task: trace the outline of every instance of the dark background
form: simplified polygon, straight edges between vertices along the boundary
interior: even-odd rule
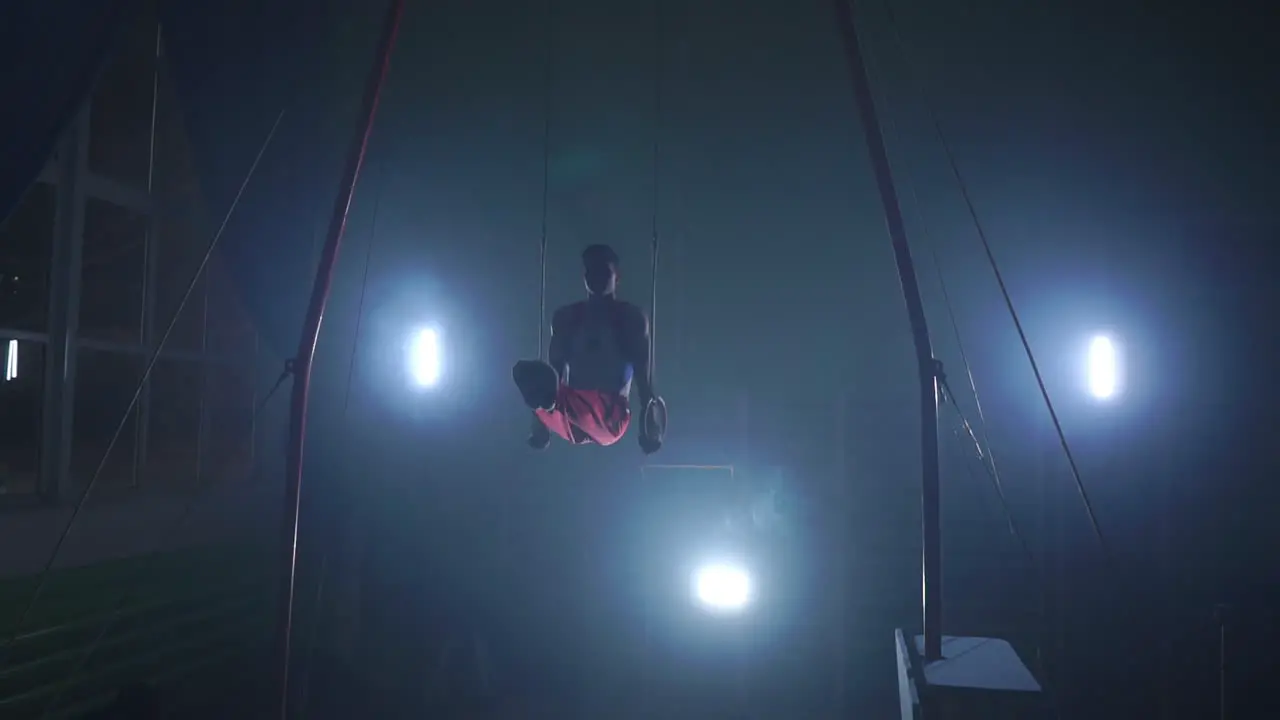
[[[658,381],[674,422],[662,462],[786,466],[793,494],[823,508],[762,552],[796,585],[772,612],[776,637],[814,637],[846,605],[847,666],[813,652],[790,668],[777,659],[757,663],[776,702],[818,713],[839,676],[851,702],[876,718],[894,711],[890,629],[918,621],[918,476],[916,391],[907,318],[829,4],[754,0],[664,3],[657,34],[652,4],[557,1],[551,14],[552,90],[544,92],[549,12],[541,3],[409,2],[320,342],[308,459],[313,519],[358,504],[376,528],[370,585],[407,656],[402,672],[429,664],[433,637],[466,615],[491,638],[503,695],[573,696],[634,638],[625,528],[642,526],[643,508],[691,492],[679,483],[640,485],[641,457],[630,439],[608,452],[556,449],[532,457],[522,443],[527,420],[507,382],[509,364],[537,348],[544,110],[550,107],[547,292],[551,307],[580,296],[576,255],[588,242],[609,242],[623,255],[623,296],[647,306],[657,133]],[[1276,710],[1264,689],[1275,625],[1275,409],[1267,373],[1277,356],[1271,259],[1280,219],[1273,206],[1280,154],[1272,14],[1204,4],[912,2],[860,3],[859,22],[935,339],[966,417],[978,418],[936,273],[942,269],[1012,509],[1045,576],[1045,592],[1006,528],[998,503],[943,408],[947,632],[1014,637],[1030,664],[1039,643],[1048,680],[1069,717],[1141,710],[1162,717],[1206,717],[1217,705],[1217,602],[1232,603],[1232,709],[1246,718]],[[224,239],[265,340],[283,358],[293,347],[383,7],[335,0],[306,12],[279,1],[168,9],[169,47],[210,207],[220,216],[279,111],[286,115]],[[1092,533],[1046,411],[935,131],[937,115],[1042,369],[1110,549],[1105,554]],[[443,387],[429,394],[405,393],[398,355],[406,332],[424,322],[441,324],[450,353]],[[1082,347],[1100,329],[1114,333],[1124,346],[1128,385],[1117,402],[1097,405],[1081,389]],[[325,548],[325,521],[315,519],[311,536]],[[660,67],[662,106],[654,115],[655,70]],[[803,633],[787,621],[816,616]]]

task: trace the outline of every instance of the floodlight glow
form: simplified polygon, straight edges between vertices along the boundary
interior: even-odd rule
[[[1120,379],[1119,354],[1113,341],[1105,336],[1097,336],[1092,339],[1089,347],[1087,361],[1087,376],[1089,391],[1096,399],[1103,400],[1112,398],[1117,392]]]
[[[408,349],[408,359],[409,373],[412,379],[419,387],[428,388],[435,386],[440,379],[442,366],[440,334],[435,328],[423,328],[416,333],[410,342]]]
[[[694,598],[705,608],[719,612],[735,612],[741,610],[750,602],[752,591],[750,579],[746,570],[741,567],[728,564],[717,563],[701,566],[695,571],[693,579]]]
[[[16,379],[18,375],[18,353],[19,345],[17,339],[10,339],[7,346],[5,368],[5,381],[11,381]]]

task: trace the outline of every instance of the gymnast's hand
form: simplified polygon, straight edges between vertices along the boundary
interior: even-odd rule
[[[642,432],[639,439],[640,446],[645,455],[649,455],[655,453],[661,448],[662,444],[661,440],[647,435],[646,433]]]
[[[654,397],[646,405],[642,420],[639,441],[640,446],[645,455],[649,455],[658,451],[662,446],[666,423],[666,404],[660,397]]]

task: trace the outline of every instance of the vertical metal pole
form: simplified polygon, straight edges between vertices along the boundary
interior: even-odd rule
[[[51,260],[49,314],[50,321],[47,351],[42,426],[41,483],[46,500],[55,501],[74,492],[69,486],[70,448],[74,414],[74,396],[76,376],[76,354],[80,302],[85,206],[84,181],[87,175],[90,111],[90,103],[86,103],[69,127],[59,153],[53,254]]]
[[[259,398],[258,393],[258,383],[260,367],[261,335],[255,328],[253,335],[253,354],[249,364],[251,383],[251,407],[253,412],[250,418],[249,457],[249,467],[250,479],[255,481],[258,476],[257,467],[258,411]]]
[[[1062,660],[1068,656],[1068,632],[1063,620],[1067,603],[1067,591],[1070,586],[1068,576],[1066,527],[1062,510],[1065,505],[1062,486],[1054,481],[1054,472],[1061,461],[1059,438],[1051,425],[1042,424],[1037,445],[1040,460],[1043,510],[1046,515],[1046,534],[1042,540],[1045,549],[1040,560],[1042,568],[1042,607],[1046,609],[1042,617],[1053,619],[1054,624],[1052,653],[1047,653],[1054,668],[1053,682],[1056,688],[1070,688],[1073,681],[1069,664]]]
[[[159,79],[161,56],[161,25],[157,22],[156,27],[153,67],[147,182],[147,226],[144,248],[143,304],[140,321],[141,344],[144,350],[144,358],[149,357],[155,342],[156,289],[158,258],[156,234],[156,205],[153,194],[154,187]],[[151,399],[152,381],[149,376],[144,382],[138,406],[136,440],[135,444],[134,483],[138,485],[138,475],[145,468],[149,455],[149,433],[151,418]]]
[[[209,352],[208,343],[209,292],[211,274],[207,267],[203,277],[198,279],[201,284],[200,303],[201,320],[199,346],[202,391],[199,396],[197,412],[197,431],[195,441],[196,471],[193,483],[196,487],[210,479],[204,476],[207,441],[209,430],[209,376],[214,372],[225,372],[235,366],[230,364],[225,370],[222,366],[223,358],[213,358]],[[220,402],[227,402],[228,398],[222,397]],[[218,478],[210,478],[216,482]]]
[[[1053,505],[1049,491],[1048,478],[1052,464],[1046,458],[1044,441],[1047,434],[1042,430],[1035,433],[1036,473],[1036,501],[1038,505],[1038,533],[1042,550],[1035,559],[1039,566],[1035,570],[1041,578],[1038,600],[1041,624],[1038,654],[1038,660],[1044,673],[1046,655],[1051,653],[1044,647],[1051,639],[1055,642],[1052,655],[1055,664],[1053,670],[1056,687],[1060,689],[1062,679],[1055,661],[1064,656],[1062,649],[1056,642],[1058,638],[1057,625],[1051,631],[1047,626],[1050,618],[1058,619],[1056,606],[1050,606],[1050,593],[1057,590],[1057,573],[1052,574],[1051,561],[1058,557],[1057,548],[1050,540],[1056,537],[1056,527],[1050,509]],[[1047,681],[1049,675],[1045,674],[1041,681]],[[1055,593],[1053,597],[1060,598],[1061,594]]]
[[[924,660],[941,660],[942,580],[940,516],[940,488],[937,425],[938,402],[937,365],[932,353],[926,318],[913,261],[870,84],[858,37],[852,0],[834,0],[838,24],[842,36],[856,101],[890,236],[915,346],[920,393],[922,480],[922,560]]]
[[[848,607],[850,592],[852,553],[840,552],[832,555],[839,564],[835,648],[837,656],[835,664],[836,672],[836,717],[847,717],[848,694],[849,636]],[[838,514],[839,519],[836,534],[840,548],[853,548],[849,524],[851,505],[849,483],[853,477],[849,436],[852,425],[850,415],[851,397],[842,386],[838,406],[839,454],[836,460],[837,471],[835,475]]]
[[[278,714],[284,720],[288,718],[289,678],[294,596],[296,592],[297,548],[305,439],[311,368],[345,228],[350,205],[364,159],[404,5],[404,0],[390,0],[378,49],[367,80],[362,106],[362,116],[354,134],[344,169],[339,193],[335,200],[297,352],[293,359],[294,381],[291,395],[289,440],[281,542],[281,577],[275,657],[278,680]]]
[[[1219,604],[1215,609],[1215,618],[1218,624],[1219,644],[1218,650],[1219,658],[1218,666],[1219,704],[1218,720],[1226,720],[1227,716],[1227,664],[1226,651],[1228,606]]]
[[[1220,626],[1219,661],[1219,720],[1226,720],[1227,715],[1226,704],[1226,628],[1225,623]]]

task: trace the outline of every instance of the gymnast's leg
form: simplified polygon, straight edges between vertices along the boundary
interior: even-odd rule
[[[619,394],[590,390],[579,390],[560,383],[558,375],[550,365],[539,361],[519,361],[513,369],[513,377],[525,403],[534,413],[534,423],[529,441],[530,445],[538,450],[547,446],[552,432],[574,445],[593,443],[605,446],[613,444],[624,435],[629,424],[630,414],[627,398]]]
[[[544,449],[551,442],[551,429],[539,416],[538,411],[546,413],[555,411],[557,391],[560,383],[558,374],[548,363],[532,360],[522,360],[517,362],[513,368],[513,379],[522,396],[525,405],[533,411],[530,436],[527,443],[535,449]]]

